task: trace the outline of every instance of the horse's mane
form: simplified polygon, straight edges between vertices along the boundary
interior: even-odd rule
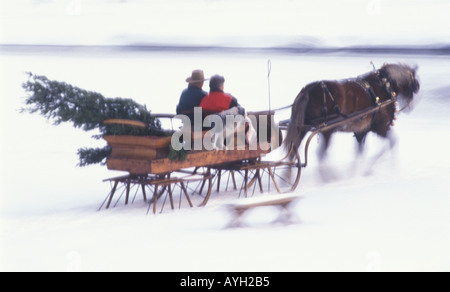
[[[411,75],[416,70],[412,68],[405,64],[386,64],[381,68],[386,71],[391,79],[396,81],[399,82],[411,82]]]
[[[379,70],[384,70],[389,77],[389,79],[397,84],[397,86],[402,88],[404,95],[403,97],[409,100],[412,100],[413,94],[418,92],[420,85],[419,81],[416,79],[416,75],[417,67],[413,68],[405,64],[386,64]]]
[[[410,83],[411,79],[411,74],[415,74],[416,68],[412,68],[405,64],[385,64],[378,70],[371,71],[362,75],[358,76],[358,80],[359,79],[373,78],[378,76],[378,71],[384,71],[389,77],[392,81],[395,81],[401,83],[406,83],[404,82]]]

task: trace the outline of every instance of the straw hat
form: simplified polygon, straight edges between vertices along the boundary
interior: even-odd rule
[[[204,72],[201,70],[193,70],[191,76],[186,79],[186,82],[191,83],[199,83],[210,79],[205,79],[204,76]]]

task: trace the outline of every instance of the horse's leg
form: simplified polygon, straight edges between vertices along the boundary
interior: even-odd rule
[[[379,158],[385,154],[387,152],[391,152],[394,148],[397,143],[397,138],[393,131],[387,131],[380,134],[378,134],[378,135],[386,140],[387,140],[387,144],[381,151],[377,156],[377,158]]]
[[[323,143],[319,151],[319,158],[320,162],[323,162],[327,155],[327,151],[331,140],[332,132],[323,132],[322,135],[323,139]]]
[[[368,132],[363,132],[361,133],[354,133],[356,139],[358,143],[358,156],[361,156],[363,154],[365,142]]]
[[[371,166],[375,165],[386,153],[392,153],[393,150],[397,142],[397,138],[393,131],[383,131],[381,132],[377,132],[378,136],[382,138],[387,142],[384,147],[381,147],[380,152],[374,156],[372,160],[369,168],[366,172],[367,175],[371,174],[373,171]]]
[[[323,142],[322,146],[319,151],[319,156],[320,166],[319,164],[320,174],[323,181],[328,182],[336,179],[337,177],[333,170],[329,166],[325,165],[324,161],[327,156],[327,151],[330,144],[331,139],[332,135],[333,132],[329,131],[331,132],[322,132]]]
[[[355,175],[358,173],[361,168],[361,166],[365,164],[363,159],[363,155],[365,147],[365,144],[368,132],[355,132],[354,135],[358,143],[357,146],[355,158],[352,168],[350,170],[350,174]]]

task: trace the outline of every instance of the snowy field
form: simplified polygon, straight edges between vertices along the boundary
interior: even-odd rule
[[[450,146],[449,87],[450,58],[446,56],[291,55],[272,54],[190,53],[76,52],[68,51],[55,54],[3,52],[1,56],[1,85],[0,252],[0,270],[5,271],[450,271],[450,200],[449,191],[450,156],[448,150]],[[81,147],[105,144],[90,137],[96,133],[87,133],[68,125],[54,126],[40,116],[19,113],[25,94],[21,86],[28,71],[101,93],[109,97],[131,97],[156,112],[173,113],[186,78],[194,68],[203,68],[206,75],[223,74],[226,79],[226,90],[236,96],[244,107],[253,110],[268,109],[267,59],[272,61],[271,86],[272,108],[290,105],[302,87],[313,80],[353,77],[371,70],[370,60],[378,67],[385,62],[401,62],[418,66],[421,86],[414,111],[400,115],[394,130],[398,138],[397,147],[372,165],[371,158],[386,145],[375,136],[368,136],[366,157],[358,162],[354,160],[354,140],[350,134],[336,135],[326,164],[320,166],[315,156],[320,141],[312,144],[309,166],[303,170],[300,184],[295,193],[304,197],[294,208],[301,222],[287,226],[271,223],[277,214],[270,208],[257,209],[246,218],[247,228],[224,229],[231,217],[222,204],[237,198],[237,192],[214,194],[205,208],[169,211],[156,215],[145,215],[147,206],[138,195],[134,204],[126,206],[121,200],[114,209],[96,211],[110,190],[110,185],[101,180],[122,174],[101,166],[78,168],[76,150]],[[320,168],[332,173],[333,180],[323,181]]]

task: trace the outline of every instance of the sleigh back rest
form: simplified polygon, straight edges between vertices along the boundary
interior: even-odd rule
[[[201,123],[202,127],[200,132],[197,127],[194,127],[195,118],[194,117],[194,110],[188,110],[179,112],[180,115],[183,115],[188,117],[190,121],[191,135],[191,140],[194,145],[194,143],[199,144],[197,141],[198,139],[201,145],[204,140],[205,136],[213,127],[203,126],[205,118],[212,115],[217,115],[223,113],[219,111],[213,111],[202,109],[201,111],[202,117]],[[246,132],[247,128],[242,127],[238,127],[237,128],[235,124],[234,132],[235,138],[235,142],[238,134],[242,132]],[[157,114],[153,117],[162,118],[170,118],[172,119],[180,117],[176,115]],[[208,133],[211,134],[213,133]]]

